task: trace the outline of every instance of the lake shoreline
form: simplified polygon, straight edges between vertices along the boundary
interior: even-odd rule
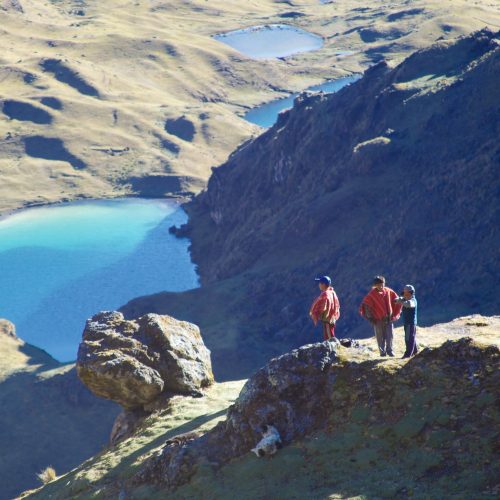
[[[159,198],[151,196],[145,196],[139,193],[122,192],[115,195],[105,195],[99,196],[80,194],[73,197],[69,196],[65,196],[59,199],[40,201],[27,201],[20,205],[9,208],[0,208],[0,221],[23,210],[51,206],[60,206],[65,204],[88,201],[110,200],[124,198],[179,200],[180,206],[192,200],[197,193],[194,192],[190,194],[170,193],[163,197]],[[254,110],[261,107],[289,99],[291,96],[298,95],[303,92],[321,92],[321,90],[315,90],[315,88],[337,81],[354,78],[362,75],[356,72],[346,72],[344,75],[332,78],[328,78],[318,83],[310,85],[305,88],[297,90],[289,89],[282,91],[285,95],[272,99],[261,101],[251,106],[243,106],[242,111],[237,113],[238,117],[250,123],[254,122],[247,120],[246,116]],[[264,133],[266,129],[262,127],[261,133]]]
[[[306,87],[295,90],[289,88],[285,88],[274,90],[274,94],[281,94],[283,95],[270,99],[257,101],[257,102],[250,105],[242,105],[238,107],[243,111],[243,115],[240,110],[237,114],[240,118],[244,119],[244,114],[252,109],[280,100],[285,99],[293,94],[299,94],[303,92],[314,92],[314,90],[308,90],[314,87],[318,87],[335,81],[356,76],[362,76],[363,72],[346,71],[339,76],[323,79],[318,83],[314,83]]]
[[[346,86],[354,83],[362,77],[362,73],[350,73],[341,77],[324,80],[322,83],[311,85],[299,91],[291,92],[284,96],[267,101],[247,109],[239,116],[247,121],[262,128],[263,132],[275,124],[280,113],[293,108],[295,99],[304,93],[309,94],[314,94],[323,93],[327,95],[341,90]],[[272,115],[275,117],[270,121],[269,116],[265,117],[264,115]]]
[[[163,197],[151,197],[132,194],[120,193],[115,196],[104,196],[100,197],[94,196],[80,196],[73,198],[66,197],[59,200],[51,200],[42,202],[26,202],[22,205],[17,207],[2,209],[0,207],[0,222],[11,216],[23,211],[36,208],[57,207],[63,206],[68,204],[72,204],[96,201],[109,201],[123,199],[161,200],[178,202],[180,206],[190,201],[194,195],[177,195],[173,194]]]

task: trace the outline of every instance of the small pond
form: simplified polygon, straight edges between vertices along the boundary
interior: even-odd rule
[[[242,53],[250,57],[258,59],[275,58],[286,57],[298,53],[320,49],[323,45],[323,41],[322,37],[308,32],[299,28],[284,24],[269,24],[271,25],[257,26],[238,30],[220,34],[214,36],[215,39],[232,47]]]

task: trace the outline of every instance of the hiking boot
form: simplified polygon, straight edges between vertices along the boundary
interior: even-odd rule
[[[387,353],[388,356],[393,357],[395,356],[393,352],[391,352]]]
[[[380,355],[382,357],[386,357],[386,353],[385,352],[381,352]]]

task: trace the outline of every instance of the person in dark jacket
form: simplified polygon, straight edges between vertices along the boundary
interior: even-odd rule
[[[402,315],[404,323],[406,350],[402,358],[408,358],[415,355],[418,351],[416,339],[417,313],[418,304],[415,295],[415,288],[411,285],[405,285],[402,296],[397,298],[396,301],[402,305]]]

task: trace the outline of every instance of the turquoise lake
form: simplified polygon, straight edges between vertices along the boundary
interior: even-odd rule
[[[120,199],[116,200],[78,202],[48,207],[28,209],[0,219],[0,316],[15,323],[18,335],[25,341],[44,349],[61,362],[74,360],[86,319],[101,310],[116,309],[135,297],[162,291],[181,291],[199,286],[198,277],[188,251],[189,241],[172,236],[168,230],[170,226],[183,224],[188,219],[181,207],[174,202],[161,200]]]
[[[320,49],[323,45],[323,38],[296,27],[283,24],[269,24],[271,25],[257,26],[215,35],[215,39],[232,47],[242,53],[253,58],[260,59],[286,57],[298,53]]]
[[[300,93],[294,93],[287,97],[274,100],[251,109],[245,113],[244,118],[250,122],[265,128],[269,128],[276,123],[279,113],[285,110],[293,107],[293,101]],[[347,85],[359,79],[361,75],[353,75],[346,77],[328,81],[322,84],[310,87],[305,90],[312,91],[322,91],[326,93],[331,93],[336,92]]]

